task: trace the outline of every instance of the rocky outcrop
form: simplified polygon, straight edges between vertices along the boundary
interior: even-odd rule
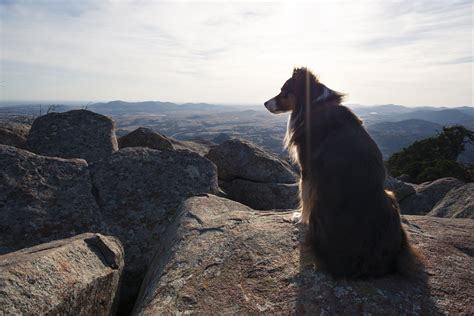
[[[0,256],[0,315],[7,315],[110,315],[113,311],[114,304],[118,295],[117,291],[121,272],[123,267],[123,248],[116,238],[90,233],[77,236],[69,239],[59,240]]]
[[[113,152],[118,149],[117,142],[114,130],[114,122],[109,118],[105,116],[85,110],[73,110],[62,113],[51,113],[38,117],[33,123],[27,141],[27,146],[28,150],[41,155],[65,158],[81,158],[91,162],[95,162],[107,157]]]
[[[0,122],[0,144],[12,146],[19,148],[25,148],[26,144],[26,139],[30,126],[26,124],[17,123],[13,122]]]
[[[110,229],[109,234],[116,236],[122,241],[125,249],[125,265],[122,290],[125,301],[131,302],[138,291],[153,249],[159,240],[162,233],[174,218],[176,210],[182,200],[200,193],[217,193],[217,171],[215,165],[208,160],[195,153],[188,151],[161,151],[140,147],[122,149],[116,152],[93,168],[92,177],[94,187],[104,220]]]
[[[119,138],[118,143],[119,148],[134,147],[147,147],[152,149],[163,150],[172,150],[173,146],[170,140],[166,137],[148,128],[141,127],[126,135]]]
[[[299,193],[298,184],[274,183],[258,183],[245,180],[237,179],[230,182],[230,185],[225,190],[231,194],[229,197],[254,209],[260,210],[279,209],[296,209],[299,204]]]
[[[256,182],[271,183],[296,183],[296,174],[291,171],[290,165],[273,154],[264,150],[258,146],[248,141],[240,139],[232,139],[210,150],[206,157],[215,163],[218,169],[220,179],[228,181],[235,179],[243,179]]]
[[[414,186],[401,181],[395,178],[388,176],[387,175],[385,182],[385,188],[393,192],[399,202],[411,195],[416,193]]]
[[[417,278],[409,279],[394,275],[374,280],[336,280],[313,267],[310,254],[301,244],[304,230],[291,222],[291,212],[257,212],[235,202],[209,195],[187,199],[181,206],[179,217],[159,242],[156,253],[140,292],[140,296],[134,311],[135,315],[182,314],[260,314],[326,314],[333,315],[366,314],[379,315],[420,314],[425,315],[474,313],[474,301],[472,293],[474,282],[473,263],[474,237],[472,233],[474,221],[411,216],[407,217],[410,224],[406,226],[411,234],[411,238],[426,258],[426,271]]]
[[[413,185],[415,189],[416,193],[408,196],[402,200],[400,204],[401,212],[404,214],[409,214],[424,215],[431,211],[436,204],[452,189],[462,186],[464,183],[458,179],[452,178],[442,178],[435,181],[423,183],[419,185]]]
[[[113,121],[97,114],[81,110],[46,115],[37,119],[28,138],[27,148],[48,155],[85,158],[68,159],[42,156],[10,146],[0,145],[0,257],[0,314],[113,314],[119,277],[124,268],[120,314],[126,314],[134,303],[147,268],[148,272],[135,310],[136,314],[196,313],[201,314],[245,314],[268,313],[294,314],[317,313],[340,314],[368,313],[399,314],[474,313],[472,294],[474,276],[470,269],[474,252],[473,219],[442,219],[434,217],[408,217],[407,229],[427,259],[426,274],[411,280],[392,275],[378,280],[352,281],[335,280],[312,267],[309,252],[302,245],[305,230],[291,222],[292,212],[283,209],[297,208],[297,175],[286,162],[247,141],[231,139],[219,145],[203,140],[179,141],[164,137],[147,129],[139,129],[121,140],[121,146],[128,147],[117,151]],[[385,187],[394,191],[406,212],[452,217],[473,217],[473,185],[449,178],[414,186],[389,177]],[[96,234],[81,235],[67,240],[52,241],[90,231],[116,236],[124,243],[124,251],[117,239]],[[217,184],[218,171],[224,195],[247,205],[210,195],[220,193]]]
[[[406,174],[403,174],[397,177],[396,178],[396,179],[401,181],[404,182],[412,183],[413,181],[412,177],[410,175]]]
[[[215,143],[207,141],[203,139],[197,138],[190,140],[178,140],[171,138],[170,139],[171,143],[172,142],[175,149],[180,149],[189,150],[197,153],[202,156],[208,155],[207,154],[211,148],[215,147]]]
[[[229,134],[223,133],[219,133],[219,134],[215,136],[212,140],[213,142],[217,144],[221,144],[232,139],[232,138]]]
[[[441,201],[436,204],[435,207],[426,215],[439,217],[458,218],[467,218],[474,219],[474,183],[469,183],[460,187],[450,190]]]
[[[227,194],[229,198],[245,204],[256,209],[287,209],[296,208],[298,204],[298,191],[296,183],[297,177],[290,165],[273,154],[268,152],[249,141],[237,139],[232,139],[221,144],[210,150],[206,156],[216,164],[221,185]]]
[[[64,159],[40,156],[11,146],[0,145],[0,199],[0,254],[9,252],[49,241],[73,236],[85,232],[95,232],[100,231],[101,221],[100,213],[93,195],[87,162],[81,159]]]

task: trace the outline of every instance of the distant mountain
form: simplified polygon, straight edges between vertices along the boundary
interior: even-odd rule
[[[165,102],[152,101],[138,102],[129,102],[121,101],[117,100],[103,103],[95,103],[87,107],[92,111],[103,114],[118,113],[129,114],[133,112],[161,112],[165,110],[169,109],[175,106],[175,103]]]
[[[414,111],[414,109],[400,105],[391,104],[387,104],[385,105],[363,106],[359,106],[355,105],[353,108],[354,113],[358,115],[375,114],[382,115],[395,114],[408,113]],[[349,107],[351,107],[350,104]]]
[[[453,108],[467,114],[474,116],[474,107],[471,107],[466,106],[462,107]]]
[[[20,105],[8,106],[0,107],[0,114],[12,114],[31,115],[38,116],[43,115],[49,112],[64,112],[68,111],[72,109],[71,107],[65,105],[37,104],[29,104],[25,105]]]
[[[112,101],[105,103],[96,103],[88,106],[88,109],[101,114],[123,114],[146,113],[158,113],[180,111],[228,111],[235,110],[237,107],[215,105],[204,103],[191,103],[179,104],[168,102],[153,101],[137,102]]]
[[[378,132],[383,133],[395,133],[401,135],[411,135],[415,134],[426,135],[431,135],[438,131],[442,131],[442,125],[435,123],[423,120],[417,119],[412,119],[396,122],[384,122],[375,124],[370,127],[369,130]]]
[[[465,106],[459,107],[447,108],[449,107],[443,107],[423,106],[409,107],[401,105],[392,104],[376,105],[366,106],[368,105],[352,104],[346,104],[346,106],[350,107],[355,113],[364,114],[372,112],[376,112],[380,114],[397,113],[397,114],[406,113],[410,113],[418,111],[434,111],[447,110],[449,109],[454,110],[458,110],[467,114],[474,115],[474,107]]]
[[[433,136],[442,130],[442,125],[435,123],[417,119],[408,120],[397,122],[386,122],[378,123],[368,127],[368,131],[381,150],[385,159],[389,158],[393,153],[397,152],[413,143],[415,141]]]
[[[474,121],[474,108],[470,107],[449,108],[420,107],[412,108],[396,105],[382,105],[380,106],[354,108],[353,110],[364,122],[366,126],[371,126],[378,123],[385,122],[397,122],[415,119],[427,121],[443,125],[448,125],[463,124]]]
[[[442,110],[434,111],[421,110],[399,115],[396,120],[419,119],[424,120],[444,125],[458,124],[469,121],[474,120],[474,116],[461,111],[456,109],[446,109]]]
[[[47,113],[48,109],[54,112],[63,112],[74,109],[86,109],[102,114],[110,115],[125,114],[135,114],[139,113],[146,114],[181,111],[199,111],[206,112],[219,111],[219,112],[240,110],[238,106],[232,106],[216,105],[204,103],[192,103],[178,104],[170,102],[151,101],[137,102],[129,102],[117,100],[118,101],[103,102],[80,106],[41,104],[33,104],[5,106],[0,107],[0,113],[12,113],[38,116],[38,115]]]
[[[259,145],[280,155],[283,151],[282,140],[286,131],[288,114],[274,115],[268,112],[263,105],[247,106],[240,106],[216,105],[204,103],[192,103],[178,104],[170,102],[151,101],[139,102],[118,101],[96,103],[87,105],[87,109],[112,117],[116,121],[117,135],[122,135],[140,127],[146,127],[151,128],[165,135],[184,141],[199,137],[209,140],[223,140],[227,138],[239,137],[251,140]],[[353,104],[347,104],[363,121],[367,129],[379,146],[385,158],[418,140],[433,136],[442,130],[442,126],[460,124],[474,131],[474,107],[445,108],[423,107],[406,107],[401,105],[389,104],[373,106],[364,106]],[[62,112],[74,109],[85,108],[85,102],[60,104],[50,108],[53,103],[40,105],[32,102],[23,104],[13,103],[2,104],[0,101],[0,126],[2,118],[12,118],[18,116],[29,116],[29,120],[42,114],[46,114],[48,110],[56,112]]]

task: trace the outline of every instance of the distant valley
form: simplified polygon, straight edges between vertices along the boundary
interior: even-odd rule
[[[190,140],[197,139],[208,142],[219,143],[234,136],[248,139],[280,155],[285,156],[282,146],[282,140],[285,134],[288,114],[274,115],[265,110],[264,106],[235,106],[198,103],[174,104],[176,103],[154,101],[136,102],[112,101],[85,105],[69,104],[10,104],[3,102],[0,108],[0,120],[4,121],[16,117],[36,117],[49,111],[60,112],[76,109],[83,108],[112,117],[116,122],[117,134],[121,136],[141,126],[151,128],[167,136],[180,140]],[[406,107],[399,105],[388,105],[364,106],[347,104],[362,119],[368,131],[380,147],[385,159],[394,153],[416,141],[436,134],[445,126],[460,124],[474,131],[474,107],[445,108],[425,107]]]

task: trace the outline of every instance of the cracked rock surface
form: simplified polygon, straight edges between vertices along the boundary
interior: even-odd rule
[[[81,159],[65,159],[41,156],[10,146],[0,145],[0,199],[0,254],[17,250],[53,240],[65,238],[86,232],[100,232],[102,227],[100,212],[93,195],[90,175],[87,162]]]
[[[137,294],[148,264],[152,256],[154,248],[159,241],[163,232],[176,215],[176,210],[181,202],[187,198],[202,193],[217,193],[217,173],[215,165],[208,160],[193,152],[176,150],[157,150],[141,147],[131,147],[122,149],[114,153],[110,157],[95,165],[92,169],[92,177],[94,189],[103,219],[109,229],[107,233],[116,236],[122,241],[125,251],[125,264],[121,296],[125,304],[132,304],[133,297]]]
[[[231,139],[211,149],[206,157],[215,163],[218,169],[218,176],[221,181],[223,190],[227,193],[229,198],[256,209],[266,210],[273,209],[293,209],[298,207],[298,188],[296,184],[298,177],[289,164],[275,155],[266,151],[260,147],[246,140],[238,139]]]
[[[260,147],[246,140],[238,139],[232,139],[221,144],[211,149],[206,157],[215,163],[219,171],[219,179],[225,180],[244,179],[255,182],[272,183],[295,183],[297,178],[295,173],[291,169],[290,165],[286,162],[280,159],[275,155],[266,151]]]
[[[30,127],[28,124],[24,124],[20,123],[0,121],[0,144],[8,145],[13,146],[19,148],[25,148],[26,144],[26,140]]]
[[[35,153],[47,156],[66,158],[82,158],[89,162],[96,162],[108,156],[118,149],[117,139],[115,133],[115,124],[110,118],[87,110],[72,110],[64,113],[50,113],[36,118],[30,130],[27,140],[27,149]]]
[[[173,146],[170,140],[166,137],[148,128],[141,127],[119,138],[118,141],[119,148],[134,147],[147,147],[153,149],[162,150],[172,150]]]
[[[443,199],[448,192],[453,189],[464,185],[464,183],[456,178],[446,177],[431,182],[427,182],[417,185],[413,185],[415,189],[415,194],[412,194],[403,199],[400,203],[401,213],[409,215],[424,215],[431,211],[436,204]]]
[[[467,184],[453,189],[448,192],[441,201],[438,202],[435,206],[427,215],[430,216],[442,217],[455,218],[467,218],[474,219],[474,183],[467,183]]]
[[[87,233],[68,239],[58,240],[4,255],[0,257],[0,315],[11,315],[15,314],[30,315],[46,314],[51,315],[108,315],[112,313],[116,303],[118,286],[123,265],[123,249],[118,239],[98,234]]]
[[[136,315],[179,314],[183,313],[212,314],[217,312],[221,314],[368,314],[379,315],[420,314],[425,315],[474,313],[474,273],[473,269],[474,221],[467,219],[447,219],[417,216],[406,216],[409,222],[406,226],[413,242],[425,257],[426,263],[425,272],[415,279],[407,279],[398,275],[391,275],[377,280],[335,280],[324,272],[316,270],[308,252],[301,244],[304,233],[303,228],[291,222],[291,212],[255,211],[239,203],[211,195],[189,198],[181,205],[179,218],[168,228],[164,238],[160,242],[141,289],[140,295],[134,311]]]

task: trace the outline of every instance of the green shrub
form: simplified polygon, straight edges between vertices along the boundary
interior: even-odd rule
[[[418,182],[433,181],[445,177],[454,177],[463,181],[467,182],[471,180],[469,172],[460,164],[455,161],[449,160],[435,160],[423,163],[423,170],[419,173],[417,178]]]
[[[443,132],[436,136],[412,143],[413,144],[399,152],[392,155],[387,162],[387,167],[389,172],[396,177],[402,174],[407,174],[413,179],[415,183],[421,183],[427,181],[432,181],[444,177],[454,177],[464,181],[472,181],[472,166],[464,166],[456,162],[456,159],[460,153],[464,151],[466,142],[474,142],[474,133],[462,126],[454,126],[452,127],[444,127]]]

